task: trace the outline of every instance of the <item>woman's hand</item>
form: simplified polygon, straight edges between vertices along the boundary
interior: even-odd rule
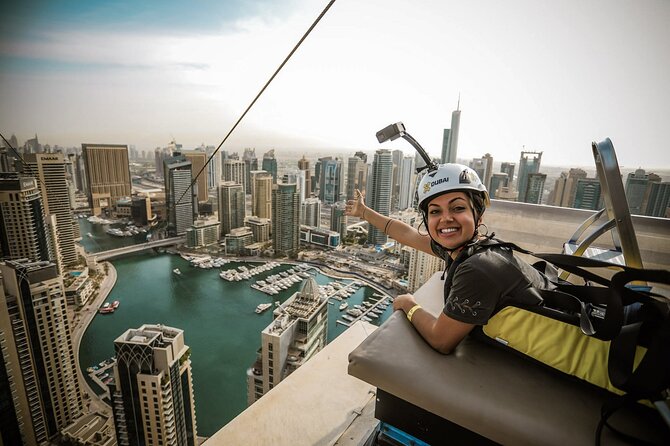
[[[393,302],[393,309],[396,310],[402,309],[406,313],[413,307],[417,304],[416,300],[412,294],[403,294],[396,297]]]
[[[345,215],[363,218],[366,207],[363,199],[365,195],[359,191],[361,190],[355,189],[354,194],[354,199],[347,201],[345,209]]]

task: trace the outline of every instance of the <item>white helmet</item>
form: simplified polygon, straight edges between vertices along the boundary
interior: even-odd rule
[[[437,169],[426,172],[420,182],[417,193],[419,209],[425,212],[430,201],[434,198],[445,193],[454,191],[473,192],[477,195],[481,196],[484,208],[479,211],[480,215],[486,207],[490,206],[490,199],[486,188],[474,170],[464,165],[451,163],[438,165]]]

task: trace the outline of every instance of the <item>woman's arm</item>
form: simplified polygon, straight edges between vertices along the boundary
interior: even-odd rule
[[[430,238],[427,234],[422,236],[417,229],[399,220],[388,217],[378,213],[365,205],[363,201],[363,195],[357,188],[355,191],[355,199],[347,202],[345,213],[347,215],[362,218],[400,243],[432,255],[434,254],[431,248]]]
[[[439,352],[445,354],[449,354],[476,325],[462,322],[452,319],[441,312],[437,318],[419,306],[411,294],[405,294],[399,296],[394,300],[393,305],[394,310],[400,310],[404,311],[413,326],[430,346]],[[411,319],[409,316],[411,312]]]

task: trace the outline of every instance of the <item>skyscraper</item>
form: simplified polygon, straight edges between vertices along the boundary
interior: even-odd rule
[[[39,185],[46,218],[52,214],[56,215],[58,239],[60,246],[60,251],[65,265],[71,265],[76,263],[78,259],[75,244],[75,236],[74,225],[79,223],[74,221],[69,191],[67,183],[64,157],[62,153],[50,154],[42,153],[40,154],[25,154],[24,159],[27,166],[27,175],[36,177]]]
[[[399,179],[400,189],[399,194],[398,207],[401,211],[412,207],[415,190],[416,176],[414,160],[415,160],[413,156],[405,156],[402,161],[401,166]]]
[[[283,184],[281,182],[273,186],[272,195],[272,233],[274,250],[276,256],[287,256],[291,257],[297,254],[299,247],[299,243],[300,199],[296,184]]]
[[[273,179],[273,183],[277,183],[277,161],[275,157],[274,149],[272,149],[265,153],[264,152],[262,163],[262,170],[270,173]]]
[[[36,179],[29,177],[21,177],[16,173],[0,173],[0,258],[18,259],[25,258],[35,261],[51,261],[55,259],[52,245],[50,240],[40,192]]]
[[[460,120],[461,111],[460,110],[460,97],[456,110],[452,112],[451,129],[444,129],[441,159],[441,163],[455,163],[457,159],[458,138],[459,134]]]
[[[228,158],[223,161],[223,172],[222,176],[224,181],[233,181],[244,186],[245,186],[245,162],[238,159]],[[249,192],[244,188],[245,194]]]
[[[303,209],[301,215],[301,223],[308,226],[320,227],[321,213],[321,202],[318,198],[314,197],[313,198],[309,198],[303,201],[302,206]]]
[[[231,232],[232,229],[244,226],[245,216],[245,196],[243,186],[232,181],[224,181],[219,184],[218,193],[218,207],[220,226],[220,235],[223,236]]]
[[[342,163],[339,159],[330,157],[320,158],[321,173],[319,177],[319,197],[324,204],[332,204],[340,200],[342,176]]]
[[[390,151],[386,149],[380,149],[375,152],[370,180],[370,191],[366,199],[367,205],[380,214],[387,216],[390,214],[391,198],[392,164],[392,155]],[[380,245],[387,242],[387,235],[369,223],[368,236],[367,240],[369,244]]]
[[[191,162],[178,152],[175,152],[174,156],[164,160],[164,167],[163,172],[165,187],[166,210],[167,214],[168,232],[170,236],[176,236],[184,234],[193,224],[194,217],[197,213],[197,200],[193,190],[190,186],[192,181],[191,170]]]
[[[491,177],[490,186],[488,189],[488,192],[491,199],[497,198],[496,195],[500,187],[507,187],[509,183],[509,178],[507,174],[503,173],[493,173]]]
[[[222,176],[221,165],[221,161],[220,157],[214,154],[215,148],[212,146],[202,147],[201,145],[201,149],[205,151],[207,159],[207,186],[209,189],[216,188],[221,180]]]
[[[431,255],[415,249],[411,249],[410,254],[408,277],[408,292],[413,293],[420,287],[435,273],[444,269],[445,265],[443,260],[433,255]]]
[[[507,174],[509,179],[508,184],[510,187],[513,183],[514,179],[515,167],[516,167],[515,163],[503,162],[501,164],[501,168],[500,172],[503,173]]]
[[[166,326],[146,324],[137,329],[130,329],[113,341],[117,360],[114,369],[114,382],[109,387],[112,399],[117,442],[120,446],[149,445],[197,445],[195,405],[191,373],[190,349],[184,342],[183,330]]]
[[[309,162],[305,157],[305,154],[298,162],[298,168],[305,172],[305,183],[304,198],[306,199],[311,197],[312,188],[311,177],[311,172]]]
[[[83,397],[79,384],[69,322],[66,307],[66,299],[63,281],[54,263],[23,260],[7,260],[0,268],[2,275],[2,286],[0,290],[0,339],[2,360],[6,376],[0,376],[0,389],[11,388],[11,399],[0,401],[0,410],[3,414],[3,423],[9,424],[12,431],[19,430],[26,445],[44,444],[58,435],[59,431],[77,419],[83,412]],[[9,414],[11,419],[11,405],[18,424],[4,418]],[[6,433],[3,425],[3,439]]]
[[[364,160],[360,156],[356,155],[355,156],[348,158],[347,180],[346,191],[346,199],[350,200],[354,199],[354,191],[357,189],[363,192],[366,190],[367,178],[367,166]]]
[[[303,282],[301,289],[274,310],[273,322],[261,332],[261,350],[256,362],[247,373],[248,403],[250,405],[261,397],[325,347],[327,342],[328,320],[327,314],[328,300],[320,297],[318,286],[314,278],[310,277]]]
[[[518,202],[527,202],[526,195],[528,188],[528,175],[539,172],[542,154],[542,152],[530,152],[522,151],[520,159],[517,187],[518,191]]]
[[[543,196],[544,186],[546,179],[546,174],[538,173],[530,173],[528,177],[525,196],[526,196],[526,202],[536,204],[542,204],[542,200]]]
[[[636,171],[628,174],[625,186],[625,194],[631,214],[642,215],[644,214],[644,205],[646,202],[649,195],[649,185],[653,182],[660,182],[661,178],[654,174],[646,174],[645,169],[637,169]]]
[[[244,189],[246,193],[251,193],[252,188],[251,179],[251,172],[254,171],[259,170],[258,159],[255,153],[255,148],[245,148],[242,159],[243,159],[245,166],[245,182]]]
[[[191,171],[192,181],[195,180],[195,184],[191,187],[197,188],[193,193],[197,198],[197,202],[208,202],[208,196],[207,171],[205,167],[207,156],[204,151],[194,150],[185,150],[181,152],[191,164]],[[214,187],[218,182],[213,185]],[[196,178],[199,173],[200,175]]]
[[[668,209],[670,205],[670,182],[654,182],[649,184],[649,196],[644,210],[644,214],[649,216],[669,218]]]
[[[251,179],[252,189],[251,191],[252,215],[261,218],[272,218],[272,178],[271,174],[263,170],[251,172]]]
[[[478,175],[480,179],[487,189],[490,187],[490,182],[492,174],[493,166],[493,160],[492,156],[488,152],[481,158],[475,158],[469,163],[469,167],[473,169]]]
[[[127,145],[105,144],[82,144],[82,156],[84,160],[87,182],[87,188],[86,192],[94,215],[100,215],[103,209],[113,208],[119,198],[131,196],[131,182],[129,166],[128,149]]]
[[[575,197],[572,208],[595,210],[602,208],[601,186],[599,180],[595,178],[578,178],[576,184]]]
[[[345,238],[347,231],[347,217],[345,214],[345,208],[346,206],[344,202],[339,202],[334,204],[331,208],[331,219],[330,230],[336,232],[340,234],[341,239]]]
[[[393,212],[397,211],[398,207],[400,188],[400,176],[401,166],[404,154],[401,150],[393,150],[392,153],[393,168],[392,181],[391,210]]]
[[[571,168],[568,173],[562,172],[556,181],[551,199],[548,202],[549,205],[568,207],[572,207],[575,196],[577,181],[579,179],[584,179],[587,177],[587,173],[583,170],[578,168]]]

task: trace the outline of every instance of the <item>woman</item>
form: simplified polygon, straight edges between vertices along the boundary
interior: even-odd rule
[[[489,318],[512,301],[534,306],[542,301],[535,288],[548,288],[551,284],[534,268],[514,257],[511,250],[479,232],[483,214],[490,201],[485,187],[473,169],[457,164],[442,164],[435,170],[427,172],[422,179],[417,190],[419,209],[423,217],[423,223],[427,230],[425,234],[402,222],[382,215],[364,205],[362,194],[357,189],[355,198],[347,203],[346,214],[364,219],[400,243],[442,258],[447,262],[448,272],[445,284],[445,305],[441,314],[437,317],[422,309],[411,294],[400,295],[393,302],[394,309],[404,311],[409,321],[426,341],[436,350],[445,354],[450,353],[474,327],[486,324]]]

